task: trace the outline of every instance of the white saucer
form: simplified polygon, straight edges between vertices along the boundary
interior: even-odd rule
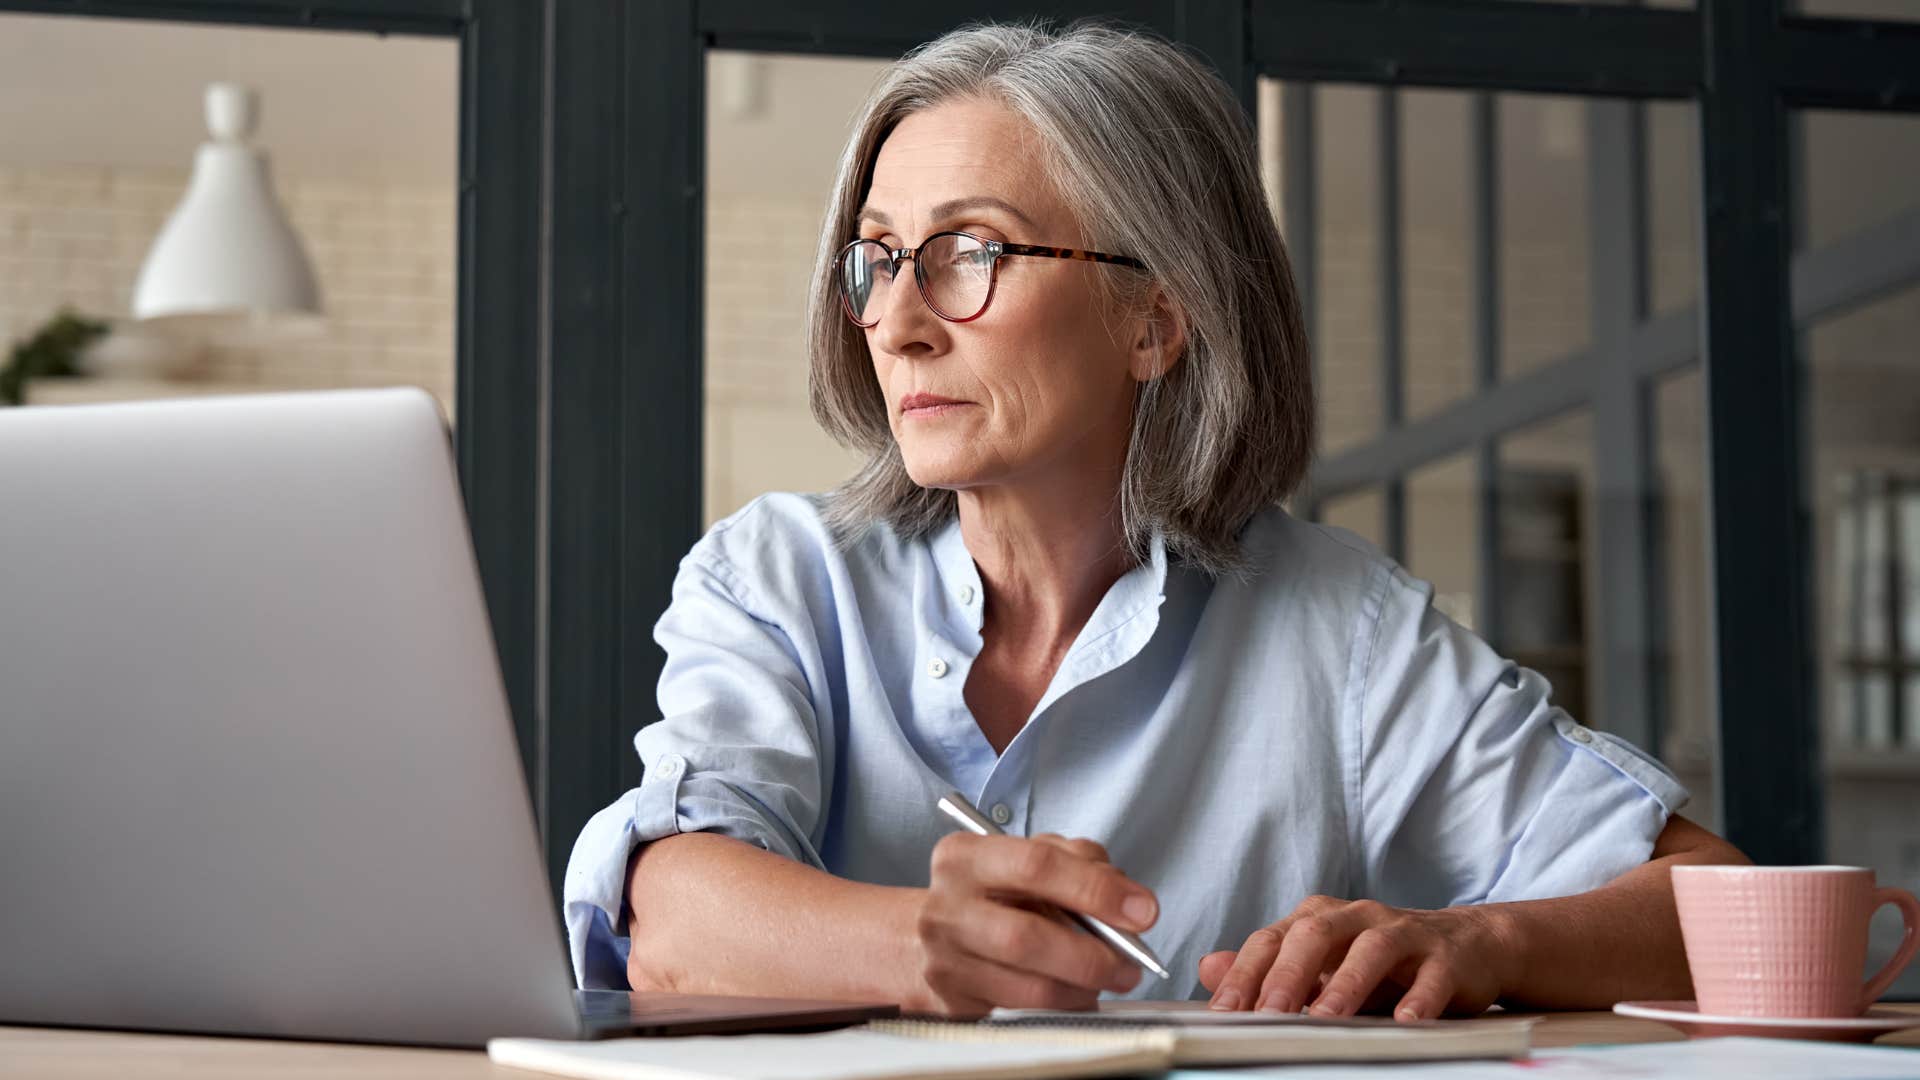
[[[1612,1009],[1618,1015],[1659,1021],[1673,1026],[1693,1037],[1745,1036],[1838,1041],[1870,1041],[1881,1035],[1920,1025],[1920,1014],[1873,1008],[1860,1017],[1820,1018],[1715,1016],[1700,1013],[1694,1001],[1630,1001],[1617,1003]]]

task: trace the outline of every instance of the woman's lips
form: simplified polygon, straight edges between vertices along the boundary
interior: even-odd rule
[[[971,403],[926,393],[915,393],[907,396],[901,400],[901,409],[903,416],[911,418],[925,418],[939,415]]]

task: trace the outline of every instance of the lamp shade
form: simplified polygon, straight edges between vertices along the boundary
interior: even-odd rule
[[[140,319],[243,316],[257,322],[282,315],[319,316],[321,306],[318,286],[310,263],[273,190],[266,153],[248,143],[257,119],[257,98],[248,87],[217,82],[206,89],[206,116],[212,139],[199,147],[186,193],[158,235],[140,271],[133,297],[133,314]]]

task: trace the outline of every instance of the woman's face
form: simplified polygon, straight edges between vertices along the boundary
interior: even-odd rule
[[[866,334],[878,382],[889,406],[890,423],[910,476],[923,487],[962,489],[1063,478],[1097,483],[1105,472],[1116,475],[1124,459],[1139,361],[1132,342],[1143,320],[1129,320],[1103,300],[1094,275],[1128,272],[1088,262],[1009,255],[1000,260],[991,301],[977,320],[954,324],[935,315],[913,284],[910,263],[904,262]],[[999,104],[963,100],[909,115],[889,134],[878,154],[858,234],[895,248],[916,247],[936,231],[957,230],[1007,242],[1086,248],[1072,215],[1043,177],[1039,141],[1025,121]],[[958,403],[910,409],[910,396],[931,395]]]

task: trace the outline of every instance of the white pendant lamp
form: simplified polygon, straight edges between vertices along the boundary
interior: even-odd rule
[[[133,295],[133,315],[140,320],[196,321],[305,322],[317,320],[322,306],[313,269],[273,190],[266,153],[248,142],[258,120],[258,98],[249,87],[215,82],[206,91],[206,120],[212,139],[199,147],[187,192],[157,237],[141,269]]]

